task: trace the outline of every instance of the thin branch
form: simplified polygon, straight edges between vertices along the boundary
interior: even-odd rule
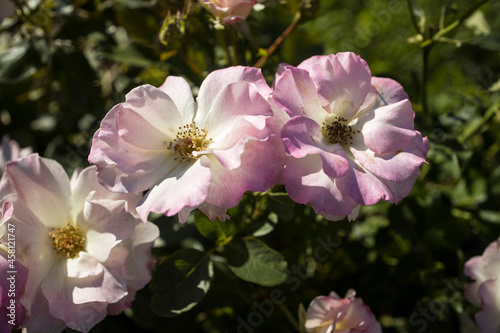
[[[283,32],[272,44],[267,50],[266,54],[261,57],[255,64],[254,67],[258,68],[262,67],[269,57],[275,52],[277,48],[290,33],[294,30],[298,23],[301,17],[301,14],[300,9],[295,15],[293,20],[289,26]]]
[[[434,36],[420,43],[420,47],[424,48],[429,46],[437,41],[446,34],[450,32],[459,26],[478,9],[484,4],[490,0],[480,0],[467,9],[459,18],[444,28],[437,32]]]

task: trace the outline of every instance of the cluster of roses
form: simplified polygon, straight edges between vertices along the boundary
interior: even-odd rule
[[[212,219],[227,220],[227,210],[237,205],[246,191],[268,191],[275,185],[284,185],[291,199],[301,204],[310,204],[317,213],[330,220],[355,219],[361,205],[372,205],[381,200],[397,202],[409,194],[418,176],[428,150],[428,142],[414,127],[414,113],[407,96],[400,84],[390,79],[373,77],[365,61],[352,52],[312,57],[298,66],[280,65],[271,89],[258,68],[232,67],[212,72],[203,82],[195,100],[188,82],[180,77],[169,76],[161,87],[145,85],[133,89],[126,97],[126,101],[113,107],[105,117],[94,137],[88,161],[95,165],[75,173],[70,180],[57,162],[33,154],[8,163],[0,185],[2,223],[0,233],[5,248],[10,234],[16,234],[15,267],[18,273],[16,324],[34,331],[53,332],[66,327],[86,332],[108,314],[118,313],[129,306],[136,292],[150,280],[153,262],[150,249],[158,234],[157,226],[146,221],[150,212],[162,213],[168,216],[178,215],[180,221],[185,223],[191,211],[198,209]],[[344,300],[334,294],[314,300],[308,311],[307,331],[333,331],[337,325],[351,329],[369,327],[371,332],[380,332],[380,327],[367,307],[350,292]],[[2,256],[2,271],[9,271],[8,251],[4,249]],[[5,288],[2,284],[1,311],[8,312]]]

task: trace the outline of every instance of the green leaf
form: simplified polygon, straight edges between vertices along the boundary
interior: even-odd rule
[[[491,33],[491,29],[482,11],[480,10],[476,10],[472,15],[465,20],[465,25],[468,29],[472,30],[475,35],[478,36],[483,36],[487,35]]]
[[[153,295],[151,304],[154,312],[161,316],[172,317],[191,309],[203,299],[208,291],[213,277],[213,267],[211,263],[204,253],[193,249],[183,249],[176,252],[160,264],[155,271],[150,286]]]
[[[243,230],[246,234],[250,234],[255,237],[261,237],[273,231],[278,222],[278,216],[275,212],[271,212],[266,219],[260,220],[255,221],[255,220],[251,221]]]
[[[274,286],[280,284],[287,278],[287,263],[281,254],[269,247],[260,240],[253,238],[237,238],[226,246],[223,253],[232,272],[243,280],[265,286]]]
[[[185,19],[184,14],[179,11],[171,14],[170,10],[164,20],[160,30],[159,37],[160,41],[166,46],[168,46],[173,49],[179,49],[185,36],[185,28],[186,23]]]
[[[195,218],[195,224],[200,233],[206,238],[210,239],[214,241],[218,244],[223,242],[233,235],[234,235],[237,230],[237,225],[233,221],[229,220],[222,222],[218,220],[211,221],[203,214],[197,214]]]
[[[12,46],[0,54],[0,83],[6,83],[15,84],[29,77],[37,71],[35,57],[28,42],[22,42],[13,46]]]
[[[488,222],[496,223],[500,223],[500,212],[498,212],[490,210],[481,210],[478,212],[480,217],[484,220]]]
[[[117,47],[113,48],[111,52],[105,54],[108,58],[120,63],[142,67],[153,66],[157,64],[151,59],[150,60],[151,55],[144,52],[144,49],[134,45],[130,45],[122,47]]]

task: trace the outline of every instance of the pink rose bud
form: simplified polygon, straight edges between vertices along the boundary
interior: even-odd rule
[[[200,0],[200,3],[209,11],[215,16],[216,20],[224,24],[233,24],[244,20],[249,14],[252,8],[256,3],[256,0]]]

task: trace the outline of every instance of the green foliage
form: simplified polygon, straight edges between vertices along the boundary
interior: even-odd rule
[[[213,269],[212,264],[203,253],[193,249],[181,249],[170,256],[156,267],[150,287],[153,294],[151,307],[156,314],[163,316],[174,316],[187,311],[191,309],[204,298],[210,286],[211,281],[213,277]]]
[[[286,279],[287,275],[287,263],[281,254],[271,249],[264,243],[258,239],[245,237],[246,238],[239,238],[234,240],[226,246],[222,254],[227,260],[228,265],[233,273],[240,278],[246,281],[269,287],[278,285]]]

